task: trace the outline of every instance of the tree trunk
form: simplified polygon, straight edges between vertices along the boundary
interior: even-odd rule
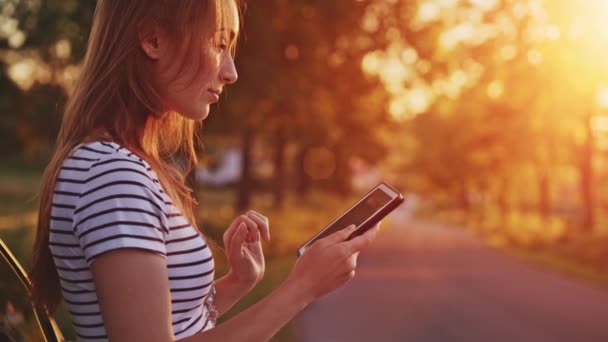
[[[469,213],[471,205],[470,203],[468,191],[468,186],[466,181],[462,180],[460,183],[459,190],[459,202],[461,210],[462,210],[467,214]]]
[[[242,142],[241,151],[242,155],[241,178],[238,188],[238,193],[236,206],[239,211],[247,210],[250,206],[252,189],[251,162],[251,155],[255,137],[251,127],[248,126],[243,129],[242,136]]]
[[[335,172],[330,178],[332,181],[332,187],[337,194],[345,198],[351,194],[352,189],[351,185],[352,177],[352,173],[349,166],[349,156],[344,151],[342,146],[338,144],[334,147],[335,159]]]
[[[285,185],[285,155],[286,143],[287,143],[285,134],[283,130],[279,129],[276,139],[273,162],[274,160],[274,175],[273,194],[274,196],[273,205],[275,209],[281,209],[284,203]]]
[[[498,196],[498,205],[500,212],[501,217],[503,222],[507,222],[509,211],[510,213],[510,207],[508,201],[509,188],[508,183],[509,185],[509,180],[503,177],[501,180],[500,188]]]
[[[541,216],[546,220],[549,218],[551,210],[550,197],[550,187],[549,176],[546,170],[539,170],[539,205],[538,209]]]
[[[296,155],[295,163],[296,169],[297,178],[296,191],[299,197],[305,197],[309,193],[311,182],[310,176],[306,172],[304,166],[305,156],[309,146],[301,145]]]
[[[591,115],[587,114],[585,117],[585,140],[581,148],[580,159],[580,190],[583,209],[582,225],[582,229],[587,232],[592,232],[595,220],[594,213],[594,204],[592,187],[593,181],[593,134],[591,124]]]

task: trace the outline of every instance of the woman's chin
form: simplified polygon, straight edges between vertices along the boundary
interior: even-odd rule
[[[206,110],[201,112],[200,115],[194,120],[199,120],[201,121],[206,119],[209,115],[210,111],[208,105],[206,109]]]
[[[197,108],[197,110],[195,110],[179,113],[185,118],[197,121],[201,121],[207,118],[210,112],[210,105],[206,105],[202,108]]]

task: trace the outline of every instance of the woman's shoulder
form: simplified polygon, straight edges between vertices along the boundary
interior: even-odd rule
[[[150,165],[144,160],[128,149],[117,143],[105,141],[92,141],[77,145],[64,162],[64,166],[89,170],[128,166],[149,173],[153,173]]]
[[[60,172],[60,178],[64,175],[78,183],[83,184],[96,184],[102,181],[110,181],[118,179],[125,181],[136,181],[157,188],[158,180],[149,164],[144,160],[128,149],[114,142],[102,141],[91,141],[76,146],[64,162]]]
[[[82,143],[76,146],[68,158],[69,159],[78,161],[91,162],[91,164],[97,164],[100,162],[107,161],[113,159],[128,160],[144,166],[149,167],[148,163],[136,155],[134,152],[115,142],[107,141],[89,141],[91,142]]]

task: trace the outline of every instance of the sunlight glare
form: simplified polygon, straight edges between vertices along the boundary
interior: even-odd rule
[[[427,60],[423,59],[419,59],[415,66],[415,67],[418,73],[421,74],[426,74],[430,72],[432,68],[432,63]]]
[[[497,80],[493,80],[488,86],[486,92],[488,96],[492,99],[496,99],[502,96],[504,89],[503,83]]]
[[[25,59],[23,60],[11,65],[8,70],[8,74],[11,79],[23,89],[29,89],[33,84],[35,76],[36,66],[34,61],[30,59]]]
[[[402,61],[406,64],[414,64],[418,59],[418,54],[416,50],[410,47],[409,47],[405,49],[404,49],[401,55],[401,57]]]
[[[448,97],[452,99],[457,99],[461,94],[463,89],[468,83],[470,81],[469,76],[465,71],[461,70],[456,70],[443,82],[439,82],[434,86],[439,88],[434,90],[438,91],[444,94]]]
[[[513,15],[514,15],[516,19],[520,19],[525,16],[527,11],[526,6],[525,4],[521,2],[516,2],[518,3],[515,3],[512,9]]]
[[[380,77],[384,80],[386,84],[391,85],[397,85],[402,83],[407,80],[411,77],[411,72],[404,65],[399,59],[392,57],[387,57],[384,61],[384,65],[380,71]]]
[[[361,64],[362,64],[362,68],[366,73],[370,74],[374,74],[378,72],[380,67],[382,57],[380,56],[380,52],[378,51],[372,51],[374,52],[368,53],[363,57]]]
[[[474,37],[474,29],[472,23],[462,23],[450,29],[443,32],[440,37],[440,45],[444,48],[448,50],[452,50],[456,46],[462,42],[469,41]]]
[[[16,49],[21,47],[24,43],[26,39],[26,36],[24,32],[20,30],[18,30],[10,36],[8,40],[8,43],[11,48]]]
[[[458,4],[458,0],[439,0],[435,1],[442,7],[444,8],[448,8],[449,9],[454,7]]]
[[[501,48],[499,53],[501,58],[506,61],[513,59],[517,54],[517,47],[514,45],[510,44],[502,47]]]
[[[399,98],[395,97],[390,101],[389,106],[389,112],[394,119],[399,120],[403,120],[407,119],[407,113],[408,115],[407,107],[403,98]]]
[[[554,41],[559,39],[561,35],[560,28],[555,25],[550,25],[546,28],[545,33],[546,37],[550,40]]]
[[[575,19],[570,25],[568,29],[568,36],[570,39],[575,41],[581,38],[584,34],[584,29],[583,25],[580,21]]]
[[[62,77],[62,83],[65,88],[70,95],[72,94],[74,89],[75,83],[77,79],[80,74],[81,66],[79,65],[71,65],[67,67],[63,70]]]
[[[362,21],[362,26],[365,31],[371,33],[377,31],[379,27],[379,21],[376,15],[371,13],[366,13]]]
[[[599,107],[604,110],[608,109],[608,87],[601,87],[598,91],[597,98],[597,102]]]
[[[592,124],[593,130],[597,132],[608,133],[608,117],[604,116],[596,116],[592,118]]]
[[[389,104],[389,112],[394,119],[401,121],[403,121],[411,119],[418,115],[425,113],[429,108],[433,99],[431,90],[426,88],[422,85],[419,85],[407,90],[400,94],[393,97]]]
[[[439,18],[440,12],[440,7],[436,3],[432,2],[425,2],[420,4],[417,12],[416,19],[422,23],[426,23],[430,22]]]
[[[485,11],[488,11],[493,9],[497,4],[497,0],[469,0],[472,4],[480,8]]]
[[[71,53],[71,44],[69,40],[67,39],[61,39],[54,45],[55,55],[60,59],[66,59],[70,57]]]
[[[541,63],[543,59],[543,58],[542,54],[537,50],[530,50],[528,53],[528,60],[530,64],[537,65]]]
[[[406,96],[407,102],[411,111],[415,114],[420,114],[425,112],[429,108],[430,104],[430,95],[428,91],[423,88],[419,87],[410,90]]]
[[[0,37],[9,37],[13,34],[18,30],[18,25],[19,23],[17,19],[12,18],[2,17],[2,21],[0,21]]]

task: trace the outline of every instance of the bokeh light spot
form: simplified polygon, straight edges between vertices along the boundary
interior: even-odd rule
[[[321,180],[329,178],[335,171],[336,167],[335,155],[332,151],[325,147],[316,147],[308,149],[305,153],[304,162],[304,171],[314,180]]]

